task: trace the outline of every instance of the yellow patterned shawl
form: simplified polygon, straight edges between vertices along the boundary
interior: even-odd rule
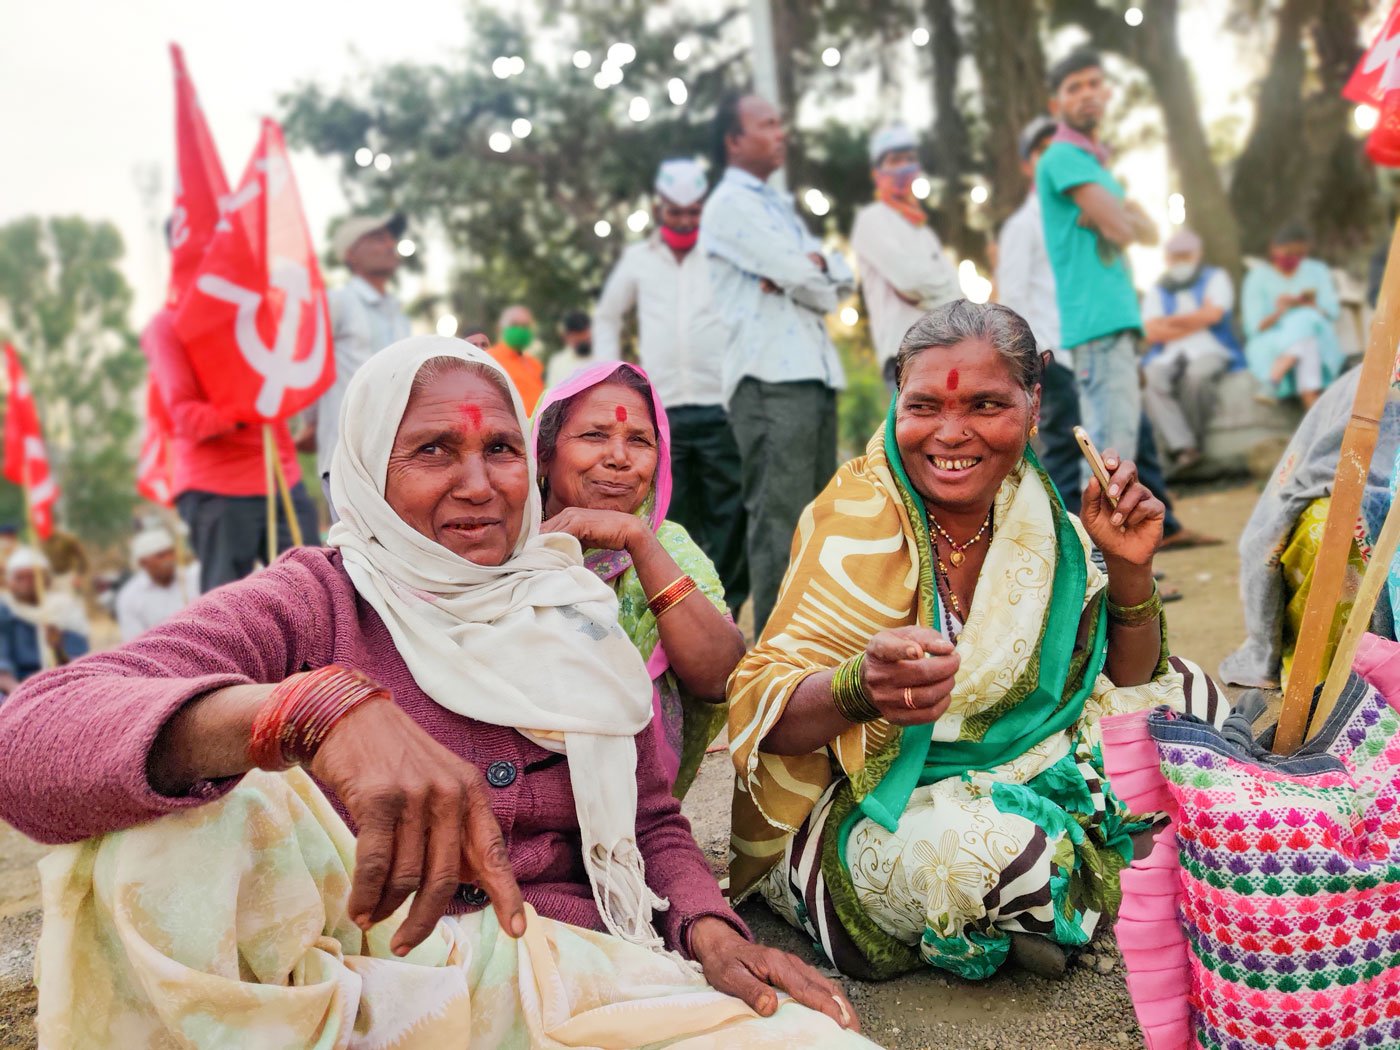
[[[858,801],[874,788],[897,754],[901,730],[882,720],[851,727],[826,748],[805,756],[782,756],[761,752],[759,745],[783,713],[788,699],[807,675],[833,668],[859,651],[881,630],[922,622],[915,534],[888,463],[883,426],[870,440],[865,456],[849,461],[801,516],[783,589],[758,645],[741,662],[729,681],[729,739],[737,774],[732,816],[730,894],[738,900],[780,859],[787,840],[800,826],[837,775],[849,777]],[[979,716],[990,714],[1035,654],[1049,600],[1056,556],[1051,499],[1037,473],[1022,460],[1001,485],[994,502],[996,527],[958,647],[961,665],[949,710],[935,725],[933,742],[958,740]],[[1056,734],[1015,761],[1014,780],[1022,782],[1064,754],[1066,734]],[[1076,517],[1072,519],[1087,562],[1086,605],[1106,584],[1106,576],[1088,559],[1089,541]]]

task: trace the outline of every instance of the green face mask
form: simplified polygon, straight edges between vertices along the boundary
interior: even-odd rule
[[[533,328],[527,325],[509,325],[502,330],[502,340],[505,344],[518,352],[523,352],[531,343],[533,339]]]

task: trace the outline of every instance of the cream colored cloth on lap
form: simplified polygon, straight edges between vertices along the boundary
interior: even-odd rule
[[[769,1019],[759,1018],[741,1001],[715,991],[673,957],[530,913],[526,936],[515,943],[499,929],[492,910],[442,921],[430,937],[403,960],[393,957],[387,946],[408,905],[363,936],[345,914],[355,847],[353,836],[308,776],[295,769],[285,774],[251,772],[233,792],[216,802],[131,829],[57,849],[40,863],[45,913],[37,960],[39,1043],[46,1050],[109,1047],[125,1050],[210,1050],[235,1047],[262,1050],[460,1050],[482,1048],[822,1048],[873,1046],[825,1017],[788,1001]]]

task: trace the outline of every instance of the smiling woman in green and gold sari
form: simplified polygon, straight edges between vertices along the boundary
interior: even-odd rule
[[[1184,708],[1190,667],[1168,659],[1151,561],[1161,536],[1163,505],[1138,481],[1134,465],[1105,449],[1111,492],[1091,480],[1083,497],[1083,522],[1068,514],[1028,447],[1038,410],[1040,359],[1026,322],[1004,307],[957,301],[929,314],[909,331],[897,358],[898,392],[885,426],[803,514],[782,595],[757,647],[742,661],[730,682],[730,740],[736,767],[731,893],[761,892],[779,914],[814,937],[838,968],[852,976],[885,977],[926,963],[974,979],[992,974],[1016,944],[1024,961],[1043,972],[1063,967],[1063,947],[1085,944],[1118,904],[1117,871],[1131,858],[1133,825],[1105,781],[1098,721],[1110,714],[1166,704]],[[1106,572],[1089,559],[1091,543],[1102,552]],[[1199,676],[1192,687],[1205,698],[1209,683]]]

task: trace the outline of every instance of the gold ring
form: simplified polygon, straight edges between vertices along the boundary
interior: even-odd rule
[[[905,687],[903,691],[903,696],[904,704],[908,709],[913,710],[915,706],[914,703],[911,687]]]

